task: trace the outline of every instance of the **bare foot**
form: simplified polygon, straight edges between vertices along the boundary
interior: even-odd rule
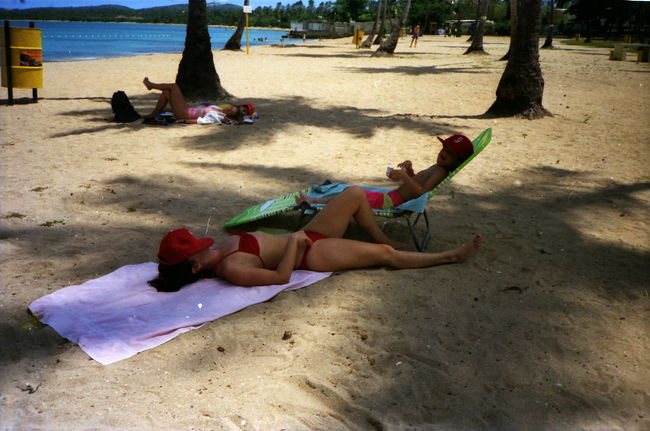
[[[151,90],[152,87],[151,82],[150,82],[148,77],[145,77],[143,81],[143,83],[148,90]]]
[[[452,251],[452,255],[454,256],[456,262],[463,262],[477,254],[481,248],[483,243],[483,237],[480,235],[476,235],[472,241]]]

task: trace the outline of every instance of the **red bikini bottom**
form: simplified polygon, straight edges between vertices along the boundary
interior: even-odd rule
[[[307,265],[307,257],[311,247],[307,247],[304,251],[302,258],[299,265],[296,269],[307,270],[311,270]],[[305,233],[310,240],[315,243],[319,240],[328,238],[326,236],[316,232],[309,231],[305,231]]]

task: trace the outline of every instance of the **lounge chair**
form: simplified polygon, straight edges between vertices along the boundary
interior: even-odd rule
[[[415,199],[405,202],[393,210],[373,209],[375,215],[383,217],[406,217],[407,222],[411,236],[418,251],[422,251],[426,249],[431,233],[430,225],[426,211],[426,204],[429,198],[435,195],[462,169],[488,145],[491,139],[492,128],[488,128],[476,137],[472,142],[474,149],[473,154],[443,180],[437,187]],[[224,223],[227,228],[269,217],[290,211],[301,210],[300,220],[306,215],[313,214],[325,205],[320,204],[306,205],[297,205],[295,200],[300,192],[293,192],[251,207]],[[335,183],[333,184],[316,185],[300,191],[313,197],[325,197],[337,194],[350,185]],[[422,238],[418,238],[416,227],[422,216],[424,221],[425,231]],[[392,190],[384,188],[361,186],[369,190],[386,192]]]

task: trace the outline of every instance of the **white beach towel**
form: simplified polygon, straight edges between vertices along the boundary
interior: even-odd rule
[[[93,359],[105,365],[124,359],[168,341],[180,334],[200,327],[208,322],[235,312],[254,304],[266,301],[282,291],[296,289],[309,285],[327,277],[332,274],[298,270],[293,272],[289,283],[284,285],[248,287],[235,286],[221,279],[205,279],[171,293],[158,292],[146,283],[157,275],[157,264],[150,262],[144,264],[124,266],[109,274],[76,286],[66,287],[35,301],[28,307],[41,322],[49,325],[65,338],[77,344]]]

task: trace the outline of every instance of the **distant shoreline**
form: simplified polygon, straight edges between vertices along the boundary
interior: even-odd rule
[[[143,22],[123,21],[83,21],[61,20],[26,19],[8,19],[2,18],[1,21],[18,22],[68,22],[91,23],[121,24],[136,24],[159,25],[185,26],[188,24],[166,23]],[[281,27],[268,27],[248,26],[249,29],[261,30],[290,31],[290,27],[285,28]],[[208,27],[237,29],[237,26],[219,25],[208,25]]]

